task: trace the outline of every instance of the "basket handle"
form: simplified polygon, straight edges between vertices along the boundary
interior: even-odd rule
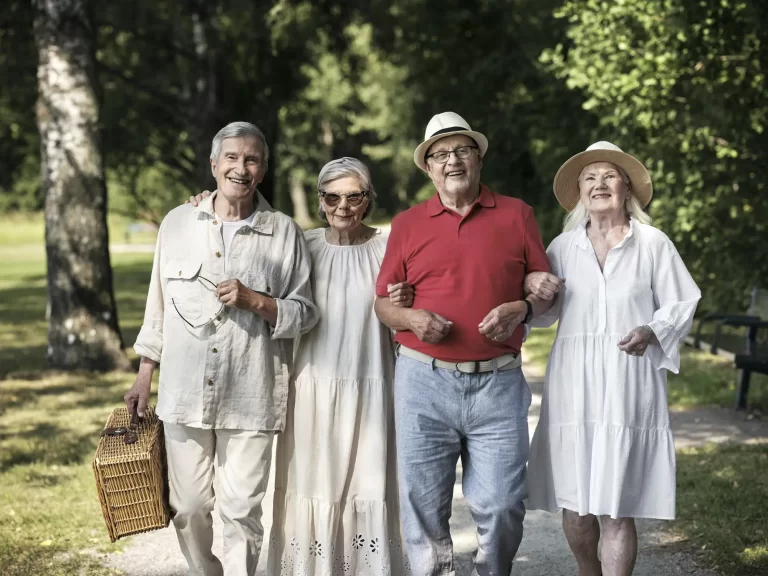
[[[137,430],[140,419],[138,412],[138,399],[134,404],[131,418],[130,427],[133,430]]]
[[[125,444],[131,444],[135,443],[138,439],[138,435],[137,430],[140,419],[138,413],[138,401],[134,403],[133,411],[129,428],[126,432],[123,439]]]

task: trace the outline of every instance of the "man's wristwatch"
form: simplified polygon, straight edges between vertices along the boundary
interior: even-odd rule
[[[532,305],[530,301],[526,299],[522,301],[526,303],[527,311],[525,317],[522,322],[522,324],[528,324],[532,318],[533,316],[533,309]]]

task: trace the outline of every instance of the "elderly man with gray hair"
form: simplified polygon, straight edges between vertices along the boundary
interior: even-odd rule
[[[252,124],[237,121],[224,127],[213,139],[210,161],[218,189],[196,207],[186,204],[171,211],[163,221],[158,236],[143,325],[134,347],[141,360],[135,383],[124,399],[129,409],[143,414],[149,397],[153,371],[158,363],[164,364],[159,381],[157,412],[164,424],[173,523],[191,575],[254,575],[263,538],[261,503],[267,487],[274,433],[284,429],[293,338],[311,330],[318,318],[311,291],[309,254],[301,231],[291,218],[272,209],[256,188],[267,172],[269,149],[262,132]],[[213,476],[217,479],[215,494],[223,523],[223,559],[212,554]]]

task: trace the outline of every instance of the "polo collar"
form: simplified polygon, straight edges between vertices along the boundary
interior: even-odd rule
[[[484,208],[494,208],[496,204],[494,195],[486,185],[481,183],[479,198],[474,202]],[[427,201],[427,212],[430,217],[436,216],[448,210],[442,203],[438,193],[435,193],[434,196]]]
[[[256,192],[258,199],[253,219],[248,225],[253,231],[269,235],[273,234],[274,223],[275,217],[274,210],[268,202],[258,191]],[[197,216],[199,220],[202,214],[207,216],[211,219],[215,218],[213,203],[218,191],[214,191],[210,196],[202,200],[199,204],[193,211]]]

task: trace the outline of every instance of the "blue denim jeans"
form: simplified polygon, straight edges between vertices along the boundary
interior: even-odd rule
[[[478,548],[474,556],[475,573],[481,576],[508,576],[523,534],[524,500],[527,496],[526,472],[529,444],[527,417],[532,395],[520,368],[475,374],[435,368],[401,355],[397,361],[395,380],[395,411],[398,467],[403,531],[413,576],[454,575],[453,550],[449,527],[457,460],[461,458],[463,470],[462,490],[478,529]]]

